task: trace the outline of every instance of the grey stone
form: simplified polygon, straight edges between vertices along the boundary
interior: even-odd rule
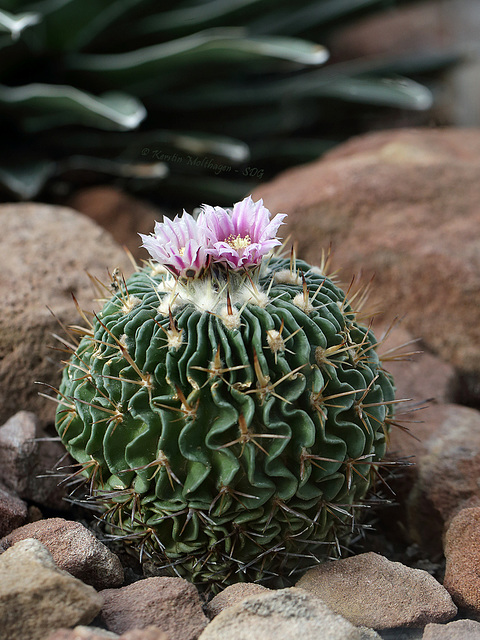
[[[297,637],[306,640],[360,640],[366,638],[380,638],[376,633],[365,636],[365,631],[358,629],[342,617],[334,613],[321,601],[301,589],[289,588],[269,592],[244,599],[239,603],[225,609],[213,619],[200,636],[199,640],[290,640]]]
[[[27,539],[20,542],[0,555],[0,616],[3,637],[9,640],[44,640],[47,634],[68,624],[72,626],[90,623],[100,611],[103,601],[100,595],[91,587],[84,584],[69,574],[57,568],[48,550],[37,540]]]
[[[57,509],[65,509],[66,505],[63,499],[66,493],[65,489],[59,485],[58,478],[49,473],[65,453],[63,445],[59,442],[52,440],[41,427],[35,414],[27,411],[19,411],[10,418],[0,429],[0,480],[20,497],[46,507]]]
[[[443,625],[433,623],[427,624],[424,630],[423,640],[480,640],[480,622],[462,619]]]

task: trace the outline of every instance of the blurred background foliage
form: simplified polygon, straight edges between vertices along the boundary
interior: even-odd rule
[[[314,159],[339,142],[366,129],[384,111],[429,111],[433,102],[430,79],[456,59],[450,51],[434,51],[419,55],[379,55],[340,61],[328,49],[333,33],[367,15],[407,3],[400,0],[76,0],[3,0],[0,15],[0,199],[26,199],[59,200],[81,186],[112,182],[155,201],[174,205],[205,202],[230,203],[286,167]]]

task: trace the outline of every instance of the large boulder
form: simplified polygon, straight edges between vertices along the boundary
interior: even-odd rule
[[[86,273],[108,282],[107,269],[119,268],[127,274],[133,269],[126,254],[114,241],[109,234],[83,215],[67,208],[40,204],[0,204],[1,249],[0,254],[0,298],[1,302],[0,327],[0,424],[21,409],[35,412],[42,422],[51,420],[55,411],[54,403],[37,394],[42,390],[35,382],[39,381],[54,386],[59,385],[61,361],[69,355],[51,347],[66,348],[51,335],[59,334],[71,342],[72,338],[65,335],[58,320],[66,326],[82,323],[72,299],[72,292],[83,308],[90,312],[99,306],[92,300],[99,297]]]
[[[254,200],[262,197],[270,211],[289,213],[283,237],[290,233],[298,245],[297,255],[314,264],[319,262],[322,249],[333,247],[332,270],[339,269],[342,280],[349,282],[353,274],[361,273],[365,284],[374,276],[370,299],[371,307],[381,309],[384,322],[396,316],[404,316],[403,326],[416,337],[421,337],[426,347],[439,355],[465,374],[464,382],[470,385],[469,395],[480,394],[480,255],[480,130],[434,129],[411,129],[380,132],[353,139],[313,163],[287,171],[271,182],[261,186],[253,193]]]

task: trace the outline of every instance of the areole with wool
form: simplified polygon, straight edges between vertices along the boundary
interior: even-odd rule
[[[282,248],[277,233],[286,216],[279,214],[272,218],[262,203],[247,198],[230,209],[204,206],[196,219],[188,214],[156,224],[153,234],[141,238],[152,259],[125,281],[115,274],[112,285],[114,293],[97,316],[88,319],[80,341],[64,369],[56,421],[57,429],[69,453],[77,460],[109,531],[157,571],[185,577],[214,591],[233,582],[249,580],[277,586],[293,583],[299,571],[340,552],[355,524],[355,515],[376,477],[384,455],[395,406],[393,382],[376,353],[377,341],[343,292],[323,270],[295,258],[275,255]]]

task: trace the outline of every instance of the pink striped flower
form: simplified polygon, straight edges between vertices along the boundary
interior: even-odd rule
[[[183,217],[176,216],[173,221],[165,217],[162,223],[156,222],[153,234],[147,235],[139,234],[143,242],[142,246],[147,249],[153,259],[168,268],[176,277],[195,278],[201,275],[210,260],[206,250],[208,240],[204,230],[191,215],[184,211]]]
[[[235,204],[232,210],[204,205],[202,215],[199,219],[199,224],[204,225],[209,244],[207,250],[213,262],[221,263],[234,270],[257,266],[265,255],[273,248],[281,244],[275,235],[287,214],[278,214],[270,221],[270,211],[263,206],[263,199],[256,202],[249,196],[243,200]]]

